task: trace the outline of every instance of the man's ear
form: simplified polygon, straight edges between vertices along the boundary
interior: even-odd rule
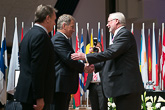
[[[63,29],[65,29],[66,25],[66,23],[63,23],[62,26]]]
[[[46,22],[49,23],[50,17],[48,14],[46,17]]]
[[[116,20],[116,24],[119,24],[119,20],[118,19],[114,19]]]

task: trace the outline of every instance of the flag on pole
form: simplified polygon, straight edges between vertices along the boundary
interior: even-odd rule
[[[90,47],[93,47],[93,27],[91,30],[91,38],[90,43]]]
[[[89,52],[90,45],[89,36],[89,23],[87,23],[87,32],[86,45],[86,54],[90,53]]]
[[[7,54],[6,39],[6,18],[4,17],[3,25],[2,30],[1,46],[0,63],[0,101],[2,104],[2,105],[6,104],[6,98],[7,100],[6,95],[6,82],[7,70],[8,66],[7,59]]]
[[[14,95],[14,76],[15,70],[19,70],[19,64],[18,60],[19,56],[18,58],[19,51],[18,44],[18,39],[17,24],[17,18],[15,18],[15,25],[14,38],[12,47],[12,51],[11,56],[9,68],[8,78],[7,91],[9,93],[13,95]]]
[[[163,24],[163,41],[162,45],[163,43],[162,48],[162,74],[163,78],[162,76],[163,80],[163,85],[162,83],[163,87],[162,89],[164,90],[165,86],[165,37],[164,26],[164,22]]]
[[[81,74],[79,74],[80,82],[80,95],[82,96],[85,91],[85,89],[84,85],[85,87],[84,82],[84,72]],[[80,48],[80,52],[84,53],[84,47],[83,34],[83,28],[81,31],[81,41]],[[83,62],[83,61],[82,60],[82,62]]]
[[[153,23],[153,34],[152,47],[152,81],[154,81],[154,85],[158,86],[158,71],[157,68],[158,70],[157,63],[156,50],[155,37],[155,23]]]
[[[161,63],[162,50],[162,44],[160,32],[160,28],[159,31],[159,33],[158,42],[159,45],[158,50],[159,48],[158,52],[159,50],[158,55],[158,71],[159,83],[159,87],[163,87],[161,85],[161,83],[162,76],[161,71],[162,73],[161,66],[162,61]]]
[[[21,37],[21,41],[22,41],[24,36],[23,35],[23,34],[24,22],[22,22],[22,26]]]
[[[146,84],[148,81],[148,77],[147,64],[146,51],[145,37],[144,28],[144,24],[143,22],[142,33],[142,45],[141,58],[141,72],[144,85],[144,88],[146,88]]]
[[[88,54],[89,52],[90,45],[89,36],[89,23],[87,23],[87,31],[86,44],[86,49],[85,53]],[[84,73],[84,85],[86,85],[86,84],[88,73]]]
[[[101,42],[100,29],[100,22],[98,22],[98,42]]]
[[[131,32],[134,36],[133,27],[133,22],[131,25]]]
[[[151,81],[152,81],[152,62],[151,49],[151,45],[150,41],[151,43],[150,38],[150,29],[148,29],[148,80]]]
[[[140,58],[139,63],[140,71],[141,73],[141,59],[142,47],[142,41],[143,43],[142,38],[142,29],[141,32],[141,43],[140,54]]]
[[[101,29],[101,41],[102,49],[102,53],[104,51],[104,47],[103,38],[103,29]]]
[[[77,108],[80,104],[80,84],[78,79],[78,89],[76,93],[74,95],[75,105]],[[78,31],[78,23],[76,23],[76,47],[75,51],[76,53],[79,52],[79,44]]]
[[[56,31],[55,32],[56,26],[54,25],[53,33],[53,37],[55,35]]]

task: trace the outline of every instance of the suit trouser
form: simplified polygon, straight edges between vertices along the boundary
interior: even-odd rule
[[[60,92],[56,92],[54,96],[54,103],[55,107],[54,105],[54,110],[68,110],[69,108],[69,103],[71,98],[71,94],[67,93]]]
[[[104,95],[102,89],[102,87],[100,83],[90,83],[89,88],[89,99],[91,103],[92,110],[107,110],[108,109],[108,105],[107,104],[108,100]]]
[[[114,99],[116,106],[116,110],[141,110],[141,93],[133,93],[129,94],[116,97]]]

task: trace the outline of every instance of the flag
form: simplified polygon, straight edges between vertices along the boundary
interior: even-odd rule
[[[56,32],[55,30],[56,28],[54,24],[53,35],[54,36]]]
[[[19,66],[18,57],[19,59],[18,54],[19,54],[18,51],[19,53],[18,43],[18,39],[17,24],[17,18],[15,18],[15,25],[14,38],[12,47],[12,51],[11,56],[9,68],[8,78],[7,91],[9,93],[13,95],[14,95],[14,76],[15,70],[19,70]]]
[[[86,54],[90,53],[89,52],[90,45],[89,36],[89,23],[87,23],[87,31],[86,44]]]
[[[100,29],[100,22],[98,22],[98,42],[101,42]]]
[[[23,34],[24,22],[22,22],[22,26],[21,37],[21,42],[23,39]]]
[[[132,22],[131,28],[131,32],[134,36],[133,28],[133,24]]]
[[[86,44],[86,52],[84,53],[88,54],[89,52],[90,45],[89,36],[89,23],[87,23],[87,31]],[[86,85],[86,84],[88,73],[84,73],[84,85]]]
[[[77,108],[80,104],[80,84],[78,79],[78,89],[76,93],[74,95],[75,105]],[[76,53],[79,52],[79,44],[78,31],[78,23],[76,23],[76,47],[75,51]]]
[[[101,41],[102,49],[102,53],[104,51],[104,47],[103,38],[103,29],[101,29]]]
[[[4,17],[3,25],[2,30],[1,46],[0,63],[0,101],[2,104],[2,105],[6,104],[6,98],[7,100],[6,95],[6,82],[7,70],[8,66],[7,61],[7,54],[6,39],[6,18]]]
[[[140,54],[140,58],[139,63],[140,71],[141,73],[141,59],[142,47],[142,41],[143,43],[142,38],[142,29],[141,32],[141,43]]]
[[[156,50],[155,37],[155,23],[153,23],[153,34],[152,47],[152,81],[154,81],[154,86],[156,84],[157,87],[158,85],[158,73],[157,68],[158,70],[157,63]]]
[[[84,82],[84,72],[81,74],[79,74],[80,84],[80,96],[82,96],[85,91],[85,89],[84,85],[85,87]],[[80,48],[80,52],[84,53],[84,47],[83,34],[83,28],[81,31],[81,41]],[[83,61],[82,60],[82,62],[83,62]]]
[[[91,29],[91,38],[90,43],[90,47],[93,47],[93,29]]]
[[[161,68],[160,64],[161,66],[161,61],[162,51],[162,44],[160,32],[160,28],[159,31],[159,33],[158,42],[159,45],[158,50],[159,48],[158,52],[159,50],[158,55],[158,75],[159,79],[158,77],[159,81],[159,87],[163,87],[161,85],[161,76],[162,78],[161,71],[162,73]]]
[[[162,45],[163,43],[162,48],[162,74],[163,78],[162,76],[163,80],[163,86],[164,84],[163,89],[164,91],[165,86],[165,36],[164,27],[164,23],[163,25],[163,40]]]
[[[151,81],[152,81],[152,62],[151,49],[150,36],[150,29],[148,29],[148,80]]]
[[[146,51],[145,37],[144,28],[144,24],[143,22],[142,35],[142,45],[141,58],[141,72],[144,85],[144,88],[146,88],[146,84],[148,81],[148,77],[147,64]]]

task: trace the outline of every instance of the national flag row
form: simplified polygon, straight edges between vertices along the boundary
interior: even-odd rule
[[[158,48],[159,50],[156,51],[155,35],[155,25],[153,22],[152,37],[152,55],[151,52],[150,28],[148,31],[148,55],[146,52],[145,35],[145,31],[144,24],[142,24],[141,37],[141,45],[140,58],[141,72],[144,84],[145,87],[147,81],[154,81],[154,85],[156,86],[160,86],[163,91],[165,87],[165,43],[164,26],[164,22],[162,25],[162,36],[159,29],[159,43]],[[1,47],[0,60],[0,102],[3,104],[7,103],[6,102],[6,82],[8,82],[7,85],[7,92],[11,94],[14,94],[14,74],[15,70],[19,70],[19,65],[18,61],[19,53],[19,49],[17,25],[17,18],[15,18],[15,27],[13,43],[9,69],[8,68],[7,57],[6,36],[6,19],[4,16],[4,19],[2,29]],[[86,32],[87,30],[86,41],[86,52],[84,51],[83,30],[82,28],[81,31],[81,40],[80,49],[79,46],[78,27],[78,23],[76,23],[76,52],[79,51],[84,52],[87,54],[89,51],[89,47],[93,47],[93,29],[91,29],[91,40],[89,40],[89,23],[87,23],[87,27]],[[78,97],[82,96],[85,90],[84,88],[86,81],[87,77],[87,73],[84,73],[79,75],[79,87],[78,91],[74,97],[77,103],[76,106],[80,106],[80,98]],[[103,34],[103,29],[100,29],[100,22],[98,22],[98,42],[101,42],[103,51],[104,51]],[[22,27],[21,40],[23,39],[23,31],[24,23],[22,23]],[[110,32],[110,39],[109,44],[113,43],[112,42],[112,36]],[[55,35],[55,27],[54,25],[54,30],[52,31],[52,35]],[[132,26],[131,31],[134,35],[133,28],[133,23]],[[157,56],[157,51],[158,51],[158,55]],[[32,25],[33,27],[33,22]],[[76,100],[78,99],[79,101]]]
[[[151,82],[153,82],[153,89],[155,89],[155,87],[160,88],[162,90],[164,90],[165,86],[165,38],[164,27],[164,23],[162,23],[162,34],[161,36],[161,31],[159,28],[159,33],[158,37],[156,37],[155,32],[155,23],[153,23],[152,28],[152,48],[151,47],[151,38],[150,29],[148,29],[148,35],[147,39],[148,45],[148,51],[146,51],[145,30],[145,25],[143,22],[141,32],[141,43],[140,56],[140,60],[139,65],[140,63],[140,68],[144,85],[145,88],[147,88],[146,83],[150,81]],[[158,38],[158,45],[156,48],[156,38]],[[151,48],[152,50],[151,52]],[[157,49],[159,50],[156,50]]]
[[[85,36],[86,38],[86,53],[84,50],[84,44],[83,35],[84,37],[83,33],[83,29],[81,29],[81,43],[79,46],[78,27],[78,23],[76,23],[76,41],[75,52],[82,52],[87,54],[88,52],[89,54],[89,48],[92,47],[93,47],[93,29],[91,29],[91,38],[89,38],[89,23],[87,23],[87,27],[86,32],[87,30],[87,35]],[[80,100],[82,96],[86,90],[85,89],[86,82],[88,74],[89,73],[80,73],[79,76],[79,84],[78,89],[76,95],[75,93],[73,98],[74,102],[73,106],[74,108],[79,106],[81,102],[81,100]],[[102,46],[102,51],[104,51],[103,35],[103,29],[100,29],[100,22],[98,22],[98,42],[100,42]],[[80,45],[80,49],[79,47]]]
[[[19,52],[18,39],[17,22],[17,18],[15,18],[15,27],[13,43],[12,47],[12,51],[11,56],[9,69],[8,70],[7,54],[6,37],[6,19],[4,16],[4,19],[2,29],[1,47],[0,58],[0,101],[2,104],[2,105],[6,104],[6,93],[7,95],[6,91],[9,93],[13,95],[14,93],[14,79],[15,75],[14,77],[15,70],[19,70],[18,56]],[[6,86],[7,86],[7,90],[6,90]]]

